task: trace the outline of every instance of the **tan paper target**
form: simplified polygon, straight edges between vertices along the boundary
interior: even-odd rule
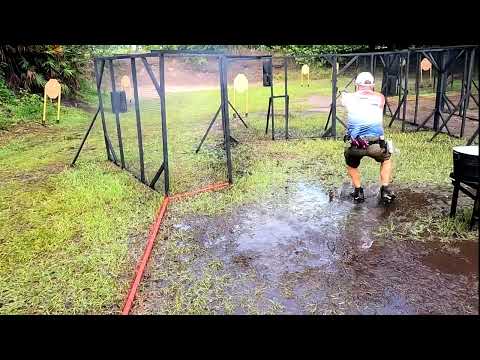
[[[56,99],[60,94],[61,90],[61,86],[59,82],[55,79],[51,79],[46,83],[45,88],[45,92],[47,96],[51,99]]]
[[[426,58],[424,58],[421,62],[421,67],[422,71],[429,71],[431,69],[432,65],[430,61]]]
[[[248,88],[248,80],[244,74],[239,74],[235,77],[234,82],[234,88],[238,93],[242,93],[246,91]]]
[[[121,79],[121,87],[125,90],[129,88],[130,88],[130,80],[128,76],[126,75],[124,75]]]
[[[309,73],[309,66],[307,65],[303,65],[301,69],[301,73],[304,75],[310,74]]]

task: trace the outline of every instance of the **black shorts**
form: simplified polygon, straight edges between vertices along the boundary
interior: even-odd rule
[[[357,168],[360,164],[361,159],[365,156],[370,157],[381,163],[386,160],[390,159],[391,155],[386,148],[382,148],[379,143],[369,145],[367,149],[361,149],[354,146],[351,146],[345,149],[344,154],[347,165],[353,168]]]

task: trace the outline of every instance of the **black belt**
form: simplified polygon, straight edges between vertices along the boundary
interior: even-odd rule
[[[362,139],[366,141],[370,144],[378,144],[382,142],[382,140],[378,137],[373,138],[371,137],[364,137],[366,138],[361,137]],[[349,141],[353,139],[349,136],[347,134],[344,138],[345,143],[347,141]]]

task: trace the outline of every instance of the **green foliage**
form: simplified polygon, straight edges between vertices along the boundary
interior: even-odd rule
[[[218,45],[140,45],[141,48],[148,52],[152,50],[179,50],[200,51],[223,51],[232,46]]]
[[[37,94],[30,94],[25,91],[21,91],[19,95],[15,100],[13,106],[8,107],[12,112],[16,118],[24,120],[30,120],[39,119],[42,115],[43,101],[42,97]]]
[[[42,117],[43,101],[42,97],[36,94],[31,94],[23,90],[19,92],[16,97],[7,87],[2,87],[2,84],[0,80],[0,129],[6,129],[11,125],[23,121],[39,120]]]
[[[9,87],[16,91],[25,90],[31,93],[42,93],[45,83],[51,78],[57,78],[62,85],[62,90],[65,95],[73,97],[77,95],[80,88],[80,79],[85,76],[87,65],[91,56],[90,48],[88,46],[76,45],[44,45],[22,46],[0,45],[0,68]]]
[[[2,74],[0,74],[0,105],[3,104],[8,104],[10,103],[14,100],[15,96],[13,92],[8,88],[3,77],[2,78]]]
[[[291,56],[295,57],[296,61],[312,63],[313,62],[322,61],[318,56],[319,54],[340,53],[350,53],[356,51],[364,51],[368,49],[368,45],[285,45],[281,46],[272,46],[271,50],[284,53]]]

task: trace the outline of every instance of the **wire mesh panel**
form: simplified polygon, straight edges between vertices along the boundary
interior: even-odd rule
[[[171,165],[174,192],[185,191],[231,178],[229,143],[247,142],[253,139],[341,136],[347,121],[345,109],[341,106],[340,96],[343,91],[354,92],[356,76],[366,70],[374,75],[376,91],[382,92],[386,98],[384,122],[391,126],[401,126],[402,131],[425,129],[436,131],[432,139],[439,133],[467,137],[473,142],[478,135],[479,71],[479,47],[459,47],[457,48],[409,50],[386,53],[335,55],[320,54],[316,69],[308,69],[305,64],[281,57],[263,56],[233,56],[177,53],[165,53],[97,58],[96,65],[101,83],[99,94],[102,103],[101,114],[109,149],[109,158],[135,175],[140,181],[157,189],[170,186],[161,174],[167,175]],[[241,91],[232,85],[240,75],[249,84]]]
[[[362,72],[371,72],[373,76],[374,57],[358,55],[352,56],[342,56],[340,55],[336,57],[337,68],[336,71],[336,84],[337,88],[336,97],[336,107],[335,111],[337,119],[337,133],[341,134],[345,132],[345,128],[340,124],[347,124],[347,114],[346,109],[342,106],[341,97],[341,92],[347,92],[351,93],[356,91],[355,80],[358,75]],[[379,78],[375,78],[375,82],[378,82]]]
[[[166,106],[169,146],[169,159],[172,182],[172,191],[177,192],[187,191],[221,181],[226,180],[225,156],[222,120],[220,108],[221,102],[220,95],[219,64],[218,57],[196,56],[171,57],[165,56],[165,66]],[[204,138],[201,148],[198,147]]]
[[[473,135],[478,127],[477,116],[468,102],[471,97],[475,65],[475,49],[470,47],[456,48],[411,51],[411,57],[415,67],[416,78],[415,83],[415,102],[413,115],[413,123],[423,129],[436,131],[434,137],[439,133],[445,133],[451,136],[462,137]]]
[[[231,135],[236,140],[242,143],[251,141],[255,139],[262,139],[266,137],[265,130],[266,121],[269,110],[269,99],[272,93],[270,86],[265,86],[264,81],[264,62],[267,61],[260,58],[250,58],[246,59],[234,58],[230,58],[228,62],[227,72],[228,86],[228,97],[230,104],[229,112],[230,118]],[[245,76],[248,83],[246,90],[242,91],[235,86],[235,81],[240,76]],[[276,80],[272,78],[274,85]]]
[[[135,100],[133,95],[132,74],[130,59],[112,60],[114,72],[114,92],[111,93],[110,98],[114,99],[115,103],[113,116],[118,117],[122,136],[122,140],[125,168],[135,175],[137,178],[141,178],[141,170],[137,129],[137,122],[135,108]]]
[[[288,139],[318,137],[322,136],[329,112],[331,100],[331,92],[328,90],[331,79],[331,66],[325,59],[321,60],[319,64],[315,65],[302,62],[297,62],[289,58],[287,75],[288,97]],[[284,66],[278,67],[278,75],[281,80],[275,84],[275,93],[284,94],[285,83],[284,85],[285,70]],[[285,98],[279,98],[275,104],[279,110],[279,119],[283,120],[286,112],[285,102]],[[283,137],[286,130],[283,122],[278,122],[278,137]],[[283,66],[284,60],[279,57],[280,62]]]
[[[138,110],[141,119],[144,169],[147,183],[153,185],[155,189],[161,189],[164,185],[164,177],[160,176],[163,169],[162,165],[164,161],[163,151],[162,134],[161,104],[160,95],[155,84],[160,85],[160,57],[150,57],[152,58],[135,59],[136,80],[137,84]]]
[[[112,108],[111,96],[112,92],[111,71],[110,65],[108,61],[104,62],[100,95],[102,100],[104,117],[105,119],[105,125],[107,133],[108,138],[111,145],[116,158],[116,163],[118,166],[122,166],[120,152],[119,140],[118,131],[115,115]]]
[[[405,119],[406,122],[405,131],[413,131],[417,129],[417,125],[421,123],[431,115],[435,109],[436,89],[436,80],[438,77],[438,72],[427,57],[419,52],[410,52],[408,59],[409,60],[408,75],[408,92]],[[433,128],[433,116],[426,124],[427,127]]]
[[[100,59],[99,63],[104,62],[101,90],[100,94],[102,101],[107,133],[115,155],[117,165],[126,169],[142,182],[148,186],[163,163],[161,115],[160,108],[160,98],[152,80],[145,67],[143,57],[126,57]],[[158,74],[155,80],[158,86]]]
[[[158,190],[163,187],[166,193],[170,193],[170,161],[172,165],[173,192],[180,192],[222,181],[227,177],[232,182],[231,166],[228,137],[223,134],[228,133],[228,118],[223,119],[221,113],[225,113],[225,101],[221,100],[220,91],[220,70],[225,68],[218,60],[224,58],[217,55],[207,55],[176,53],[159,53],[158,54],[124,55],[96,59],[98,72],[103,80],[99,89],[99,98],[101,102],[101,114],[106,123],[104,129],[109,149],[108,157],[119,166],[129,171],[144,184]],[[205,141],[205,147],[200,153],[200,147]]]
[[[445,81],[441,106],[441,111],[446,121],[448,121],[443,130],[457,136],[463,135],[465,128],[465,124],[463,124],[464,131],[462,131],[462,115],[461,108],[466,96],[463,81],[466,80],[468,69],[468,52],[464,49],[456,49],[447,52],[447,60],[452,62],[450,66],[446,70],[445,75]]]

